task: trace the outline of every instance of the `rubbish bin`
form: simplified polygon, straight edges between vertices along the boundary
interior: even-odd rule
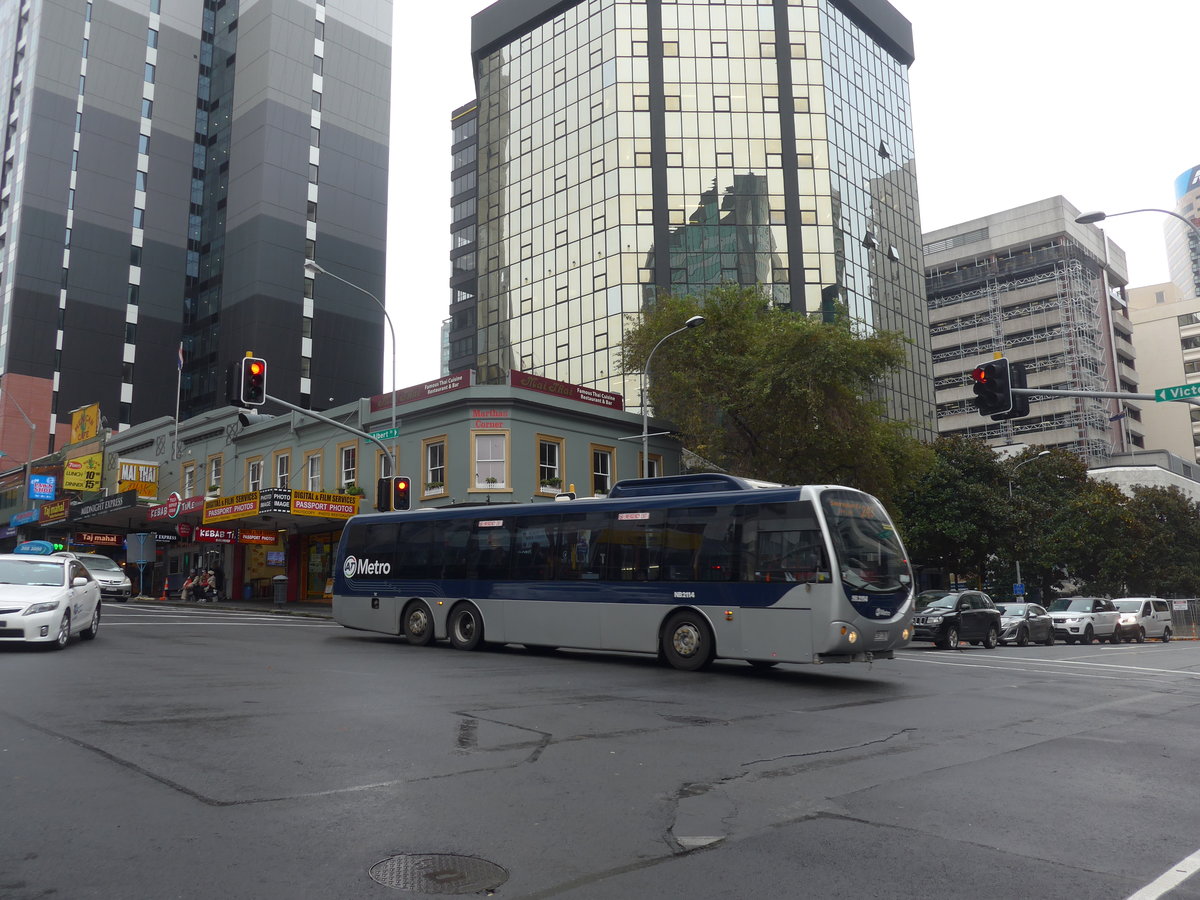
[[[253,600],[253,587],[251,583],[246,583],[243,588],[243,601],[249,601]]]
[[[284,605],[287,601],[287,591],[288,579],[286,575],[277,575],[272,578],[273,598],[275,605]]]

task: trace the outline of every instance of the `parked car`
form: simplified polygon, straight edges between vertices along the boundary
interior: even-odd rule
[[[945,649],[955,649],[961,640],[966,640],[975,645],[982,644],[990,650],[997,646],[1001,629],[1001,617],[999,611],[987,595],[978,591],[949,592],[932,601],[912,617],[913,640],[932,641],[939,647]]]
[[[1001,616],[1000,644],[1005,645],[1011,641],[1023,647],[1033,641],[1053,646],[1055,638],[1051,617],[1046,609],[1037,604],[1027,603],[1004,603],[997,606]]]
[[[1113,601],[1120,614],[1120,625],[1123,641],[1144,642],[1147,637],[1160,639],[1164,642],[1170,641],[1172,636],[1172,617],[1169,602],[1156,598],[1121,598]]]
[[[131,593],[131,581],[119,564],[110,558],[101,554],[78,553],[74,556],[83,563],[99,585],[102,599],[123,602],[129,601]]]
[[[0,554],[0,643],[38,643],[53,649],[64,649],[76,633],[85,641],[96,638],[101,616],[101,601],[99,585],[81,561],[67,557],[12,554]]]
[[[1057,598],[1049,605],[1055,636],[1072,645],[1077,641],[1089,645],[1095,640],[1108,640],[1115,645],[1121,640],[1120,614],[1112,601],[1105,598],[1085,597]]]

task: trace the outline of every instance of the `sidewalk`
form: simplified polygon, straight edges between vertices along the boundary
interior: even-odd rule
[[[290,602],[286,604],[277,605],[269,601],[228,601],[213,603],[184,602],[175,599],[164,601],[156,597],[142,595],[131,598],[131,602],[135,602],[172,607],[207,610],[226,610],[313,617],[333,619],[332,607],[331,603],[300,603]]]

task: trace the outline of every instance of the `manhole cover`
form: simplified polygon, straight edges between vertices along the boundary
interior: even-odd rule
[[[479,858],[450,854],[402,854],[385,859],[373,865],[369,871],[370,877],[379,884],[392,888],[431,894],[464,895],[495,889],[507,881],[508,873],[504,868]]]

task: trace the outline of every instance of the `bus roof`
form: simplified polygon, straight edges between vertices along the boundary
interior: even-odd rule
[[[637,479],[626,479],[617,482],[607,495],[613,499],[630,497],[751,490],[784,487],[779,484],[743,478],[721,473],[700,473],[696,474]]]

